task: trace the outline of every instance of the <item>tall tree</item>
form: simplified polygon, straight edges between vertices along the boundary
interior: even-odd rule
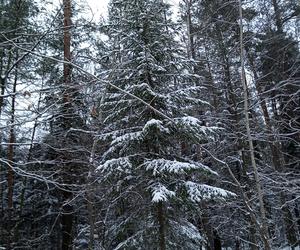
[[[97,171],[101,182],[106,188],[106,198],[112,205],[108,205],[106,226],[108,241],[106,247],[120,249],[135,248],[142,245],[146,248],[153,247],[163,250],[177,247],[196,248],[201,245],[201,237],[197,229],[183,213],[190,206],[196,208],[198,203],[208,199],[224,197],[231,194],[221,189],[204,184],[204,176],[217,174],[202,163],[194,161],[177,146],[184,142],[200,144],[209,139],[217,128],[207,127],[198,119],[188,115],[195,105],[204,104],[198,99],[200,88],[197,84],[197,75],[190,73],[193,65],[180,55],[182,50],[171,35],[172,28],[168,5],[159,0],[136,1],[133,5],[130,0],[116,1],[110,2],[107,32],[111,46],[109,56],[112,70],[108,72],[108,80],[127,93],[117,91],[119,90],[108,85],[103,104],[100,107],[104,117],[103,126],[104,133],[99,137],[108,143]],[[185,232],[188,227],[192,234]],[[117,184],[110,187],[111,181]]]
[[[63,0],[64,18],[64,55],[63,78],[65,88],[63,96],[63,110],[64,120],[62,126],[67,129],[70,127],[69,124],[70,115],[72,116],[71,112],[70,107],[72,100],[72,95],[70,86],[71,84],[71,67],[70,63],[72,62],[71,53],[71,36],[70,32],[72,23],[71,20],[71,12],[72,14],[71,5],[71,0]],[[70,202],[72,198],[72,192],[67,190],[63,190],[63,201],[64,203],[62,209],[62,249],[67,250],[71,249],[72,245],[72,239],[73,217],[73,208]],[[64,184],[69,182],[68,178],[71,178],[68,176],[63,178]],[[65,175],[69,175],[70,168],[65,170]]]

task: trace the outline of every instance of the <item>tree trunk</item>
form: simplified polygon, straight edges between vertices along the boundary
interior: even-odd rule
[[[267,133],[269,134],[268,142],[270,149],[273,166],[275,170],[281,172],[285,163],[284,157],[282,156],[281,147],[280,143],[279,143],[274,135],[274,131],[273,131],[271,122],[269,112],[267,108],[266,100],[261,97],[262,92],[261,88],[259,84],[259,77],[257,73],[253,57],[251,56],[250,51],[246,49],[250,66],[254,76],[254,84],[260,99],[260,105],[264,118],[266,126]],[[280,199],[279,201],[285,225],[286,236],[288,240],[291,245],[295,244],[297,242],[296,231],[293,221],[292,216],[290,209],[286,203],[287,198],[284,192],[280,192]]]
[[[294,211],[296,219],[296,223],[298,228],[298,233],[300,236],[300,212],[299,210],[298,203],[295,203]],[[293,196],[293,199],[295,199],[295,196]]]
[[[11,166],[8,169],[7,184],[8,182],[8,207],[9,209],[13,209],[13,196],[14,176],[13,168],[14,154],[15,133],[15,124],[14,126],[15,120],[15,96],[17,84],[18,76],[18,67],[16,67],[15,76],[13,86],[13,90],[11,102],[11,108],[10,129],[9,141],[8,150],[8,161]],[[18,54],[17,52],[17,56],[16,61],[18,58]]]
[[[188,43],[187,46],[187,50],[188,58],[191,59],[195,59],[195,52],[194,43],[192,27],[191,8],[192,2],[191,0],[187,0],[185,1],[186,7],[186,16],[187,34],[187,39]]]
[[[15,132],[15,100],[15,96],[17,84],[18,76],[18,67],[16,66],[13,86],[13,90],[11,102],[11,110],[10,125],[9,140],[8,151],[7,156],[9,165],[8,170],[7,179],[8,191],[7,195],[8,205],[8,222],[9,226],[8,230],[9,234],[9,239],[8,248],[10,248],[11,243],[13,235],[12,236],[12,231],[14,223],[13,223],[12,219],[12,215],[14,207],[13,201],[14,183],[14,169],[13,171],[14,163],[14,154]],[[16,61],[18,58],[18,54],[17,52]]]
[[[71,36],[70,31],[72,23],[71,20],[72,9],[71,8],[71,0],[65,0],[63,1],[64,7],[64,59],[65,61],[63,70],[64,80],[65,85],[69,85],[71,82],[71,65],[67,62],[71,62]]]
[[[69,106],[71,103],[71,95],[70,91],[71,79],[71,65],[68,63],[71,62],[71,36],[70,32],[71,24],[71,16],[72,12],[71,7],[71,0],[63,0],[64,9],[63,7],[64,15],[64,34],[63,38],[64,42],[64,62],[63,73],[65,89],[63,97],[63,102],[64,118],[63,125],[66,130],[69,126],[69,116],[70,111]],[[73,217],[73,207],[70,203],[72,199],[73,195],[71,191],[65,190],[62,191],[63,199],[63,203],[61,220],[62,226],[62,250],[68,250],[72,249],[72,245]],[[69,177],[68,175],[71,169],[69,166],[65,165],[63,181],[65,183],[69,183]]]
[[[8,60],[6,68],[5,69],[3,60],[4,62],[5,53],[2,48],[1,53],[1,62],[0,88],[0,118],[1,118],[3,106],[4,106],[4,97],[6,85],[7,77],[7,71],[10,66],[12,59],[13,55],[10,51],[9,53]],[[0,192],[1,206],[3,209],[4,205],[4,192],[4,188],[2,184],[4,178],[6,177],[2,176],[1,170],[3,169],[4,174],[5,172],[5,168],[0,165]],[[2,146],[0,143],[0,150],[2,150]],[[2,141],[1,134],[0,136],[0,140]],[[10,177],[7,179],[11,179],[11,175]]]
[[[165,231],[165,220],[163,208],[163,203],[161,202],[160,201],[157,205],[157,216],[159,227],[159,249],[162,250],[166,250],[166,246]]]
[[[285,227],[286,237],[288,242],[290,246],[294,246],[297,242],[297,236],[293,218],[293,216],[287,203],[286,202],[286,197],[283,192],[280,193],[280,197],[282,208],[282,210]]]
[[[87,190],[87,200],[88,198],[87,205],[89,217],[89,224],[90,228],[89,239],[89,250],[93,250],[94,249],[95,239],[95,235],[94,237],[95,231],[95,223],[94,210],[93,201],[92,192],[91,190]]]
[[[64,201],[62,215],[62,250],[71,250],[72,248],[72,237],[73,219],[73,208],[71,204],[68,202],[71,202],[72,197],[72,193],[68,191],[63,191],[63,195]]]
[[[282,22],[281,17],[279,6],[277,0],[272,0],[273,7],[274,9],[275,17],[275,21],[278,32],[281,34],[283,33],[283,26]]]
[[[259,175],[256,163],[254,151],[253,140],[251,135],[249,115],[248,100],[248,90],[246,80],[245,70],[244,55],[243,32],[243,21],[242,4],[241,0],[239,0],[240,27],[240,46],[241,68],[241,80],[243,85],[244,97],[244,106],[245,120],[248,140],[250,152],[251,162],[254,172],[255,182],[259,201],[261,217],[262,221],[262,231],[264,235],[262,235],[262,239],[264,243],[264,248],[267,250],[271,250],[269,237],[267,223],[265,207],[263,199],[263,194],[261,185],[261,181]]]
[[[89,237],[89,250],[93,250],[94,249],[95,239],[95,225],[94,206],[93,202],[94,200],[93,189],[92,180],[93,182],[92,173],[93,173],[95,168],[94,166],[95,152],[98,141],[98,139],[94,137],[93,140],[94,140],[93,145],[91,151],[89,163],[89,169],[87,179],[87,188],[86,192],[87,198],[87,204],[89,219],[90,232]]]
[[[249,232],[250,232],[250,240],[252,244],[250,245],[250,249],[253,250],[258,250],[257,241],[255,226],[255,223],[250,219],[251,220]]]
[[[214,250],[222,250],[222,243],[220,238],[217,232],[217,231],[214,230],[213,233],[213,238]]]

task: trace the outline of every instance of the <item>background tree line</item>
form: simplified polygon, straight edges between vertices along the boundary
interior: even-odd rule
[[[299,165],[300,145],[300,78],[299,33],[300,3],[296,0],[260,0],[240,1],[218,0],[181,0],[175,11],[167,0],[110,0],[108,7],[108,16],[95,21],[91,16],[91,11],[84,1],[65,0],[56,8],[51,2],[22,0],[0,0],[0,90],[0,247],[7,249],[234,249],[297,249],[300,237],[300,169]]]

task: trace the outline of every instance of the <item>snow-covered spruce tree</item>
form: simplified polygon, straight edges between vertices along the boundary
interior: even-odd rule
[[[97,172],[106,197],[103,202],[106,212],[104,217],[105,232],[102,244],[111,249],[197,249],[201,243],[201,236],[196,226],[189,221],[186,214],[196,207],[198,202],[214,198],[223,198],[230,194],[224,190],[203,184],[201,177],[217,174],[202,163],[192,161],[183,151],[182,144],[199,144],[212,138],[215,128],[205,126],[196,118],[188,115],[190,111],[194,113],[203,102],[197,98],[201,89],[198,85],[200,78],[192,74],[192,65],[182,56],[182,51],[172,35],[174,31],[169,19],[169,6],[161,0],[111,0],[109,7],[109,19],[107,29],[110,47],[108,58],[111,68],[107,75],[107,80],[131,94],[125,94],[109,85],[100,108],[103,125],[103,133],[99,136],[101,140],[106,141],[106,150],[103,154]],[[133,96],[137,97],[150,104],[148,106]]]

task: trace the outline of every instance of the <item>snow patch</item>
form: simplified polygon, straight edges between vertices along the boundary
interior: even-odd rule
[[[156,203],[160,202],[164,202],[168,200],[169,197],[173,197],[175,196],[175,192],[169,190],[164,186],[160,184],[152,188],[153,189],[152,192],[153,197],[152,198],[152,202]]]

